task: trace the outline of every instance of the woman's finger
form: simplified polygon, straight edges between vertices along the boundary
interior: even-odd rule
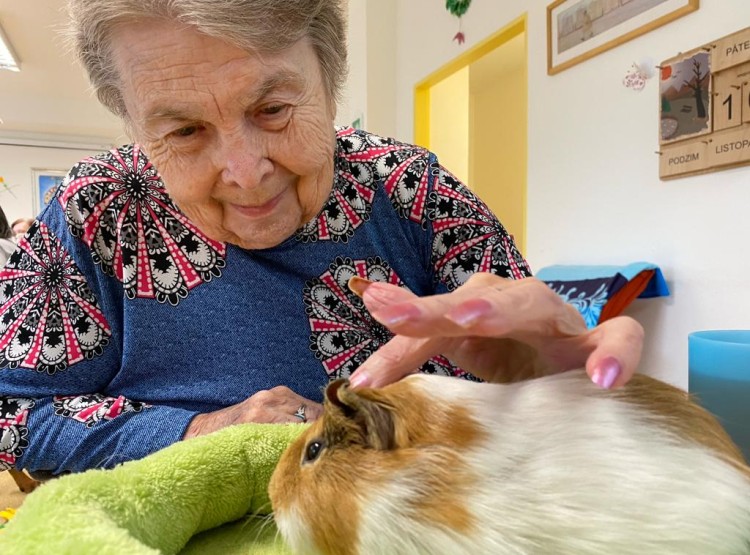
[[[323,407],[321,404],[310,401],[305,402],[305,409],[307,421],[311,422],[316,420],[322,416],[323,411]]]
[[[289,389],[290,396],[282,406],[278,407],[279,411],[292,417],[290,421],[295,422],[311,422],[317,419],[322,415],[323,409],[322,405],[299,395]]]
[[[370,386],[377,387],[395,381],[417,369],[426,360],[438,353],[450,354],[465,364],[466,369],[490,380],[507,377],[509,361],[492,356],[499,347],[494,343],[491,350],[480,338],[506,338],[519,340],[537,350],[541,357],[533,357],[523,350],[517,358],[527,366],[532,362],[540,367],[524,368],[523,374],[538,374],[543,370],[561,370],[584,365],[591,379],[602,387],[617,387],[626,383],[637,369],[642,349],[643,328],[632,319],[624,317],[612,319],[588,331],[579,312],[572,306],[566,303],[545,284],[533,278],[513,281],[486,274],[477,274],[461,287],[450,293],[419,298],[407,290],[389,284],[362,282],[354,285],[374,318],[398,335],[371,357],[351,378],[355,387]],[[486,346],[485,352],[468,352],[466,346]],[[509,344],[503,344],[502,351],[507,359]]]
[[[245,401],[248,411],[248,418],[252,421],[281,422],[302,422],[313,421],[321,416],[323,409],[322,405],[311,400],[301,396],[286,386],[276,386],[271,389],[259,391]]]
[[[437,335],[448,337],[458,337],[473,335],[488,337],[553,338],[577,335],[586,332],[586,326],[578,311],[563,301],[544,283],[532,278],[516,281],[499,279],[495,281],[483,280],[478,284],[469,283],[448,294],[418,297],[407,291],[387,284],[374,283],[365,289],[363,299],[372,316],[395,333],[415,337],[433,337]]]
[[[312,422],[316,420],[322,415],[323,409],[322,405],[304,398],[300,396],[300,401],[295,403],[294,408],[286,407],[277,409],[278,417],[280,422],[299,423]]]
[[[614,388],[624,385],[630,379],[637,369],[642,352],[644,333],[642,326],[632,318],[626,317],[617,317],[602,323],[591,332],[591,339],[595,347],[589,356],[586,363],[586,371],[594,382],[604,388]]]
[[[361,283],[367,281],[360,278],[352,278],[349,283],[350,288],[362,298],[369,312],[380,310],[393,305],[415,301],[419,298],[408,289],[391,284],[379,282],[367,282],[368,285],[364,286]]]
[[[427,338],[413,338],[397,335],[371,355],[350,377],[350,382],[353,388],[370,387],[380,387],[396,381],[409,374],[416,372],[425,361],[438,354],[450,346],[450,342],[441,337]]]

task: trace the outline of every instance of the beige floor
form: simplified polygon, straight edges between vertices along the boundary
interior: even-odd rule
[[[18,508],[21,504],[25,496],[18,488],[14,481],[8,472],[0,472],[0,510],[7,508]]]

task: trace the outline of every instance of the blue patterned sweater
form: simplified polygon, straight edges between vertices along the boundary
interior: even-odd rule
[[[452,291],[477,270],[514,278],[529,275],[528,267],[499,221],[477,197],[439,165],[434,154],[417,147],[347,128],[337,130],[336,173],[332,193],[319,215],[276,248],[250,251],[209,240],[171,203],[157,172],[135,144],[78,162],[0,273],[0,470],[15,467],[54,473],[106,466],[147,455],[180,439],[193,416],[240,402],[256,392],[283,384],[308,399],[321,400],[323,387],[330,379],[347,376],[391,335],[370,317],[360,300],[345,286],[352,275],[399,284],[420,295]],[[443,357],[434,357],[422,371],[466,376]]]

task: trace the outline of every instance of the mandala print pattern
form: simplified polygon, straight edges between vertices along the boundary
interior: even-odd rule
[[[194,287],[221,275],[221,270],[225,265],[226,245],[206,237],[179,211],[167,194],[158,173],[136,145],[128,145],[99,156],[85,159],[73,168],[63,183],[58,196],[71,232],[91,248],[93,259],[106,273],[122,282],[128,298],[155,298],[158,302],[176,305]]]
[[[100,354],[108,343],[111,331],[96,299],[74,261],[59,240],[45,224],[36,221],[19,243],[18,247],[0,273],[0,367],[29,368],[52,375],[86,358],[90,359]]]
[[[365,163],[351,163],[342,156],[337,156],[335,181],[332,192],[318,217],[299,229],[296,235],[297,239],[306,242],[325,240],[332,240],[336,242],[347,242],[357,228],[370,218],[375,191],[372,169]]]
[[[329,267],[328,271],[318,278],[308,282],[303,292],[303,298],[311,329],[310,348],[321,362],[330,379],[346,378],[376,350],[393,337],[387,329],[372,318],[360,298],[350,291],[347,285],[350,278],[356,276],[373,281],[383,282],[403,286],[402,282],[388,264],[378,257],[360,260],[338,257]],[[455,367],[444,357],[434,357],[423,366],[422,371],[439,374],[471,377],[465,372]]]
[[[481,381],[480,379],[469,373],[459,367],[454,365],[445,357],[441,355],[437,355],[429,360],[420,368],[420,372],[432,374],[451,376],[463,378],[472,381]]]
[[[29,411],[35,404],[32,399],[20,398],[0,398],[0,471],[7,470],[15,466],[16,461],[28,446],[28,433],[27,422]]]
[[[432,253],[432,264],[440,280],[451,291],[466,282],[471,275],[477,272],[488,272],[517,279],[531,275],[526,262],[518,251],[502,225],[485,204],[446,170],[440,168],[438,178],[427,202],[426,217],[432,224],[434,235]]]
[[[337,153],[335,181],[332,194],[318,217],[301,228],[297,233],[297,238],[305,242],[324,240],[347,241],[358,227],[369,219],[373,200],[377,184],[382,182],[393,205],[400,215],[418,223],[422,224],[430,172],[429,153],[424,149],[349,128],[342,128],[337,131],[339,149]]]
[[[325,274],[307,283],[303,292],[303,297],[311,329],[310,346],[317,359],[321,360],[326,372],[331,379],[347,377],[378,348],[391,338],[390,332],[370,316],[361,299],[349,290],[347,284],[350,278],[356,276],[371,280],[401,285],[401,281],[385,262],[378,258],[354,261],[350,258],[337,257]]]
[[[144,403],[129,400],[122,396],[114,397],[107,397],[99,393],[77,396],[57,396],[53,398],[53,406],[56,415],[71,418],[86,425],[89,429],[98,422],[111,420],[124,413],[137,413],[151,406]]]

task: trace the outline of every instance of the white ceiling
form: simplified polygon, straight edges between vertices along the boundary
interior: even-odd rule
[[[64,0],[0,0],[0,22],[21,63],[21,71],[17,73],[0,69],[0,135],[11,136],[20,134],[63,135],[73,138],[98,138],[113,143],[125,142],[126,138],[118,119],[99,104],[92,92],[83,71],[64,45],[60,30],[65,23]]]

